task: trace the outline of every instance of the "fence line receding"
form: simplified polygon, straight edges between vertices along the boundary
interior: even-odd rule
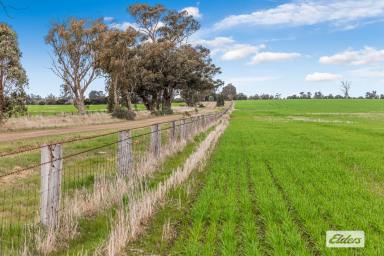
[[[162,150],[173,143],[190,139],[214,124],[228,111],[223,111],[205,115],[195,116],[175,121],[160,123],[145,127],[121,131],[58,143],[49,144],[15,153],[0,155],[0,256],[12,250],[21,248],[28,234],[36,227],[44,227],[55,228],[58,224],[60,211],[65,207],[70,207],[66,203],[70,197],[79,191],[94,190],[95,181],[101,178],[112,178],[118,175],[128,177],[137,170],[138,165],[148,158],[158,158]]]

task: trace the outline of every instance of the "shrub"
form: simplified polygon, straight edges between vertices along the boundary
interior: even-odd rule
[[[217,98],[217,105],[218,107],[223,106],[224,106],[225,102],[224,101],[224,96],[221,94],[219,94]]]
[[[136,113],[127,109],[123,108],[120,108],[113,111],[112,116],[116,118],[130,120],[134,120],[136,116]]]

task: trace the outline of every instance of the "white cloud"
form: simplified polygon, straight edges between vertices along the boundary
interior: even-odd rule
[[[113,17],[104,17],[103,19],[104,21],[110,23],[108,22],[113,22],[115,18]]]
[[[197,7],[187,7],[181,10],[184,11],[185,11],[190,15],[197,19],[202,17],[202,15]]]
[[[330,81],[338,80],[342,79],[342,76],[337,74],[330,73],[326,73],[314,72],[316,73],[309,74],[305,77],[305,81],[311,82],[315,82]]]
[[[265,48],[265,45],[253,46],[254,45],[244,44],[236,44],[228,50],[226,51],[225,51],[221,58],[223,60],[236,60],[243,59],[259,51],[260,49]]]
[[[194,41],[193,44],[199,44],[203,45],[207,47],[222,47],[228,45],[234,44],[235,42],[232,37],[216,37],[215,39],[209,40],[202,39]]]
[[[252,59],[251,64],[257,64],[265,62],[288,60],[297,58],[301,56],[301,54],[293,52],[289,53],[281,52],[262,52],[267,46],[264,44],[255,45],[239,43],[231,37],[217,37],[210,40],[205,39],[201,39],[193,41],[192,44],[197,45],[202,45],[209,48],[213,56],[220,54],[220,59],[224,61],[230,61],[244,59],[249,57],[255,54],[255,55]]]
[[[129,27],[133,27],[134,29],[138,30],[138,28],[136,24],[128,22],[123,22],[121,23],[115,23],[111,24],[111,27],[116,29],[123,30],[123,31],[129,28]]]
[[[357,53],[356,51],[355,51],[348,50],[341,53],[338,53],[334,55],[330,56],[324,56],[320,57],[319,62],[323,64],[338,64],[349,63],[356,59],[358,54]]]
[[[365,47],[364,49],[357,51],[349,50],[329,56],[322,56],[319,60],[320,63],[325,64],[342,64],[361,65],[365,65],[372,64],[384,61],[384,50],[378,50],[374,48],[370,47]]]
[[[254,54],[266,47],[264,44],[256,45],[244,44],[238,43],[231,37],[217,37],[210,40],[202,39],[196,40],[191,43],[197,45],[202,45],[209,48],[213,56],[214,55],[221,54],[221,59],[227,61],[243,59],[248,57],[252,54]]]
[[[291,60],[297,58],[301,56],[301,54],[293,52],[292,53],[278,52],[263,52],[256,54],[252,59],[251,64],[260,64],[260,63],[276,61]]]
[[[349,0],[327,1],[323,0],[317,1],[312,0],[308,1],[301,1],[280,5],[274,8],[256,11],[250,14],[232,15],[215,24],[215,29],[224,29],[239,25],[283,25],[294,26],[311,25],[329,22],[336,26],[343,26],[353,28],[350,23],[355,23],[360,20],[379,18],[384,16],[384,1],[380,0]]]

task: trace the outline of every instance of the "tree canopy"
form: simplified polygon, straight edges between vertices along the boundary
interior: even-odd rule
[[[204,94],[208,94],[223,83],[214,78],[221,70],[212,63],[209,50],[200,46],[194,46],[187,43],[187,39],[200,28],[199,23],[185,11],[180,12],[166,9],[163,5],[134,4],[127,9],[135,21],[135,28],[131,27],[124,31],[112,29],[105,33],[103,46],[99,56],[99,65],[110,81],[108,85],[111,109],[118,109],[123,105],[130,111],[132,110],[131,101],[136,96],[140,98],[148,110],[152,112],[168,114],[172,112],[171,102],[178,93],[185,99],[188,104],[194,105]]]
[[[28,83],[28,81],[26,73],[20,62],[21,57],[21,53],[19,49],[16,33],[6,24],[2,23],[0,26],[0,119],[12,115],[16,112],[25,111],[25,88]]]
[[[74,104],[80,113],[85,113],[84,98],[86,91],[92,82],[100,75],[100,71],[95,65],[96,56],[100,49],[101,45],[101,34],[107,30],[106,26],[99,21],[89,22],[83,19],[79,19],[71,18],[68,22],[53,24],[45,39],[46,43],[52,46],[54,56],[53,61],[52,70],[72,91],[74,95]]]

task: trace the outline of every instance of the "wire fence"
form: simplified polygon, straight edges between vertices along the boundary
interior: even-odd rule
[[[36,228],[50,228],[55,229],[63,221],[59,214],[69,207],[75,207],[75,201],[90,195],[95,196],[95,190],[99,189],[98,185],[103,181],[120,176],[129,177],[143,170],[140,166],[151,160],[159,160],[167,149],[170,153],[177,143],[182,143],[192,138],[217,122],[229,109],[220,112],[183,119],[130,130],[125,130],[99,135],[44,145],[15,152],[0,154],[0,255],[6,255],[15,250],[22,248]],[[105,196],[105,192],[99,192],[100,197]],[[98,200],[109,200],[105,197]],[[86,211],[85,205],[82,210]]]

